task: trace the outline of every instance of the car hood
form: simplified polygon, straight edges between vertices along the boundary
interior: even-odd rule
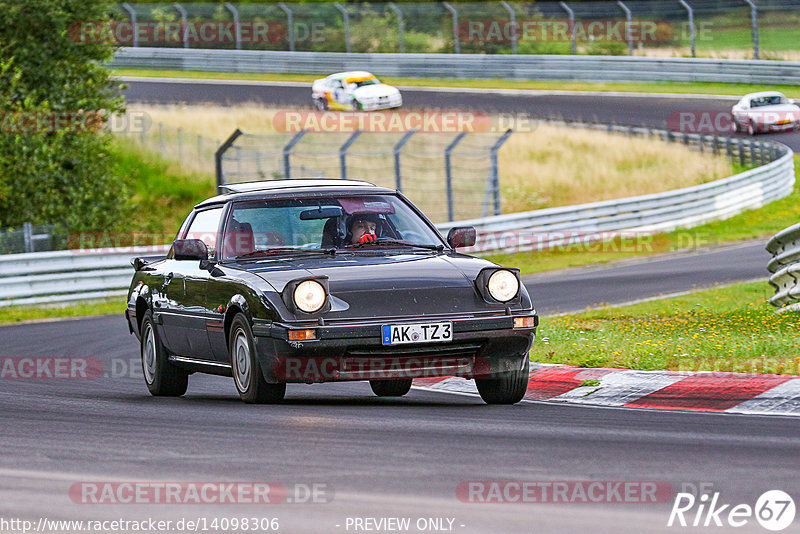
[[[392,96],[400,92],[395,87],[385,84],[375,84],[359,87],[353,91],[354,96],[361,98],[368,98],[384,96]]]
[[[320,258],[309,258],[251,263],[240,266],[264,279],[279,294],[290,281],[307,276],[327,276],[333,309],[323,315],[329,320],[383,317],[422,317],[427,315],[469,313],[504,309],[505,305],[487,303],[476,290],[474,281],[481,270],[496,265],[488,261],[459,254],[442,254],[412,253],[374,256],[359,253]],[[530,303],[523,289],[523,306],[529,309]]]

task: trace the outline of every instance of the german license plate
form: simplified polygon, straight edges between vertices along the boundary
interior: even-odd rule
[[[444,322],[442,323],[426,323],[395,325],[382,325],[382,345],[393,345],[417,343],[444,342],[452,340],[452,322]]]

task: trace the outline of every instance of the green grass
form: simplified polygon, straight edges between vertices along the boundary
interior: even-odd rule
[[[484,255],[489,260],[499,264],[518,267],[523,275],[566,268],[608,263],[613,261],[643,257],[661,253],[708,248],[717,245],[758,238],[766,240],[779,231],[798,222],[800,218],[800,184],[789,196],[770,203],[759,209],[745,211],[731,218],[706,224],[690,229],[677,230],[670,233],[636,237],[605,242],[597,251],[588,250],[578,244],[567,244],[561,247],[537,251]],[[800,155],[795,155],[795,172],[800,166]]]
[[[125,296],[107,299],[64,305],[38,306],[11,306],[2,308],[3,312],[0,318],[0,325],[6,325],[29,321],[48,319],[64,319],[68,318],[119,314],[121,325],[123,320],[123,314],[126,308]]]
[[[166,160],[157,153],[143,149],[123,138],[117,138],[114,153],[121,174],[131,177],[134,191],[131,201],[135,208],[134,215],[128,227],[133,232],[152,233],[154,239],[162,238],[160,243],[171,242],[180,225],[195,204],[215,194],[216,184],[213,175],[193,174],[180,170],[177,164]]]
[[[382,81],[393,85],[404,86],[427,86],[499,89],[520,89],[574,91],[633,92],[693,94],[716,94],[739,95],[767,88],[784,92],[789,98],[800,98],[800,87],[788,85],[771,85],[757,86],[746,84],[666,82],[658,83],[604,83],[545,81],[513,81],[498,79],[474,80],[463,80],[428,78],[402,78],[381,76]],[[310,84],[315,79],[326,75],[287,74],[225,73],[218,72],[129,69],[114,69],[112,74],[120,76],[161,77],[203,79],[282,81],[302,82]]]
[[[651,301],[629,306],[602,309],[573,315],[543,317],[530,356],[535,362],[567,364],[588,367],[609,367],[645,370],[697,370],[754,373],[800,374],[800,314],[794,312],[779,314],[765,301],[774,291],[765,281],[736,285],[698,292],[681,297]]]

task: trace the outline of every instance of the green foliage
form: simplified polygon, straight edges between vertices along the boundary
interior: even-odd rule
[[[0,133],[0,226],[17,226],[24,222],[63,224],[72,231],[105,230],[119,226],[125,214],[127,183],[112,172],[114,165],[109,152],[110,134],[97,128],[113,113],[123,111],[123,103],[102,63],[112,57],[114,49],[109,43],[78,43],[70,32],[70,25],[79,21],[106,21],[111,4],[103,0],[27,0],[23,2],[0,1],[0,108],[6,121],[11,117],[48,117],[57,112],[91,119],[89,127],[77,132],[70,128],[48,126],[41,128],[25,129],[8,122]]]

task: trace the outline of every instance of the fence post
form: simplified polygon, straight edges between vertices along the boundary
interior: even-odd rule
[[[501,147],[512,134],[513,130],[508,128],[492,147],[490,152],[491,166],[491,174],[490,178],[492,186],[494,205],[494,215],[501,215],[500,185],[499,181],[498,152]]]
[[[626,16],[626,39],[628,43],[629,49],[629,55],[633,56],[633,51],[632,24],[632,15],[630,10],[621,0],[617,0],[618,6],[622,9]]]
[[[279,2],[278,6],[286,13],[287,17],[288,32],[289,46],[290,51],[295,51],[294,27],[293,26],[293,13],[291,9],[283,2]]]
[[[238,10],[229,2],[225,2],[224,6],[232,13],[234,25],[234,30],[235,46],[237,50],[241,50],[241,31]]]
[[[291,151],[294,147],[301,139],[308,130],[304,129],[294,135],[290,141],[283,149],[284,179],[291,179],[291,170],[290,159]]]
[[[691,53],[692,57],[696,57],[695,37],[695,33],[694,18],[693,10],[689,4],[684,0],[679,0],[682,6],[687,10],[688,16],[688,20],[690,35],[690,39]]]
[[[221,186],[225,184],[222,163],[222,158],[224,154],[243,133],[242,131],[237,128],[227,140],[219,147],[215,153],[215,166],[217,189],[220,191]]]
[[[452,151],[457,145],[467,134],[467,132],[460,132],[445,150],[446,187],[448,208],[448,221],[454,221],[454,215],[452,191],[452,177],[451,154]]]
[[[513,9],[505,0],[501,0],[500,3],[508,12],[510,17],[510,22],[512,30],[512,54],[517,54],[517,45],[518,37],[515,17],[515,13]]]
[[[176,2],[172,4],[179,13],[181,18],[183,48],[189,48],[188,37],[188,19],[187,12],[183,6]]]
[[[743,0],[750,6],[751,10],[752,38],[753,46],[754,59],[757,60],[759,59],[759,42],[757,14],[757,7],[753,0]]]
[[[746,161],[744,149],[744,143],[741,137],[738,141],[738,145],[739,159],[740,164],[743,168],[746,164]]]
[[[575,29],[575,25],[574,12],[564,1],[560,1],[560,6],[567,12],[569,20],[570,30],[571,54],[576,55],[577,51],[576,44]]]
[[[418,130],[416,129],[412,129],[407,132],[393,148],[394,164],[396,184],[396,189],[402,192],[401,166],[400,161],[400,153],[403,147]]]
[[[23,225],[23,232],[24,244],[25,252],[34,252],[33,247],[32,223],[26,221]]]
[[[334,6],[339,10],[342,15],[343,19],[345,39],[345,47],[347,53],[351,53],[350,36],[349,19],[349,15],[346,9],[342,4],[338,2],[334,2]]]
[[[121,7],[129,13],[131,22],[133,36],[132,39],[132,47],[138,47],[138,32],[137,15],[135,10],[126,2],[121,4]]]
[[[458,12],[451,4],[447,2],[443,2],[443,6],[451,13],[453,26],[454,44],[455,53],[460,55],[460,48],[458,26]]]
[[[162,154],[165,150],[165,141],[164,137],[163,124],[159,122],[158,125],[159,148],[159,150]]]
[[[345,142],[341,147],[339,151],[340,161],[340,167],[341,179],[346,180],[347,178],[346,157],[346,153],[349,148],[356,140],[362,132],[362,130],[356,130]]]
[[[398,19],[398,35],[399,53],[405,53],[404,21],[404,16],[402,10],[393,2],[388,2],[387,5],[396,15]]]

